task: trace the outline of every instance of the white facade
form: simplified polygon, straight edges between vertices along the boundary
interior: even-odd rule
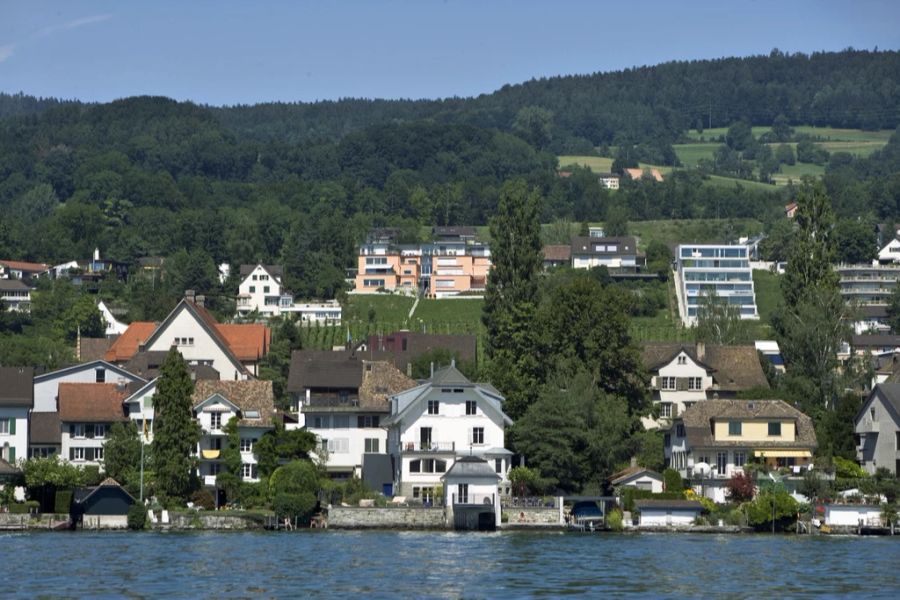
[[[186,361],[191,364],[204,364],[212,367],[219,373],[221,380],[244,380],[250,378],[248,373],[231,352],[226,349],[188,309],[186,303],[182,302],[165,321],[160,325],[147,342],[144,349],[150,351],[168,352],[175,345]]]
[[[384,422],[388,428],[388,446],[395,465],[395,493],[415,498],[425,490],[433,490],[441,484],[441,476],[451,468],[458,457],[470,455],[483,458],[491,464],[502,480],[501,487],[507,489],[511,452],[505,449],[505,427],[513,423],[502,410],[503,397],[493,389],[469,382],[455,367],[449,367],[437,373],[431,381],[391,397],[391,416]]]
[[[108,437],[111,423],[86,423],[62,422],[61,443],[61,457],[78,466],[102,466],[103,454],[103,447]]]
[[[12,464],[21,459],[26,459],[28,455],[28,420],[29,408],[25,406],[9,406],[0,408],[0,458]]]
[[[117,320],[102,300],[97,304],[104,322],[106,326],[105,333],[107,337],[123,334],[128,326],[125,324]]]
[[[297,314],[303,323],[329,323],[340,324],[342,311],[340,304],[335,301],[316,303],[295,303],[293,296],[283,288],[281,277],[273,273],[262,264],[258,264],[244,278],[239,285],[237,303],[238,314],[243,316],[257,311],[262,318],[276,317],[286,314]]]
[[[742,319],[759,319],[755,299],[755,294],[748,248],[740,245],[706,245],[692,244],[678,246],[677,261],[676,286],[682,320],[686,326],[693,326],[697,321],[698,313],[703,295],[713,293],[719,298],[738,308]]]
[[[308,324],[315,323],[340,324],[342,317],[342,309],[340,305],[337,301],[330,301],[318,303],[298,303],[282,309],[282,313],[295,314],[299,316],[300,322]]]
[[[692,525],[702,510],[697,508],[663,507],[665,506],[651,507],[644,507],[640,508],[640,514],[639,527],[687,527]]]
[[[860,465],[870,474],[874,474],[878,468],[883,467],[896,474],[900,473],[900,418],[895,407],[900,405],[900,383],[883,383],[875,387],[855,419],[855,433],[858,437],[857,458]]]
[[[152,443],[154,418],[153,397],[155,393],[157,382],[156,378],[135,392],[124,401],[128,411],[129,419],[135,422],[138,432],[145,437],[145,443]]]
[[[890,263],[900,263],[900,240],[895,238],[889,242],[879,251],[877,261],[883,264]]]
[[[136,376],[121,368],[102,360],[98,360],[69,367],[34,377],[34,412],[58,412],[58,388],[60,383],[119,383],[123,384],[134,383],[147,383],[141,378]]]
[[[881,516],[882,508],[878,505],[848,504],[825,504],[825,525],[832,526],[839,526],[856,527],[860,525],[881,526],[882,521]]]
[[[7,310],[27,312],[30,310],[32,288],[21,281],[16,279],[0,280],[0,302],[2,302]]]
[[[315,434],[326,457],[325,467],[328,472],[353,474],[362,477],[362,456],[368,453],[384,454],[388,452],[387,431],[379,425],[385,415],[363,410],[357,412],[307,413],[304,406],[304,415],[307,430]],[[316,411],[313,406],[309,411]]]
[[[663,424],[670,423],[672,419],[683,413],[685,409],[698,401],[707,400],[706,390],[713,388],[713,379],[706,367],[698,363],[686,352],[682,351],[668,364],[659,368],[659,373],[651,378],[651,388],[654,392],[654,402],[659,404],[659,420],[651,417],[642,417],[642,423],[646,429],[656,428]],[[657,392],[659,397],[658,402],[655,397]]]
[[[193,408],[202,433],[198,446],[198,454],[200,459],[199,474],[204,485],[214,486],[221,467],[221,453],[229,444],[224,428],[232,417],[237,417],[240,409],[220,394],[217,392]],[[248,426],[238,424],[238,434],[240,439],[241,471],[241,480],[247,482],[259,482],[259,477],[256,458],[253,453],[253,448],[264,433],[271,430],[272,426]]]

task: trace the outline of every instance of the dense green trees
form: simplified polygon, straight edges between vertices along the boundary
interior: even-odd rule
[[[103,467],[106,475],[114,479],[122,485],[132,489],[140,486],[141,441],[135,422],[131,420],[123,423],[115,423],[110,427],[104,447]]]
[[[153,400],[155,417],[152,447],[158,490],[164,497],[175,499],[185,499],[195,486],[194,471],[196,460],[193,456],[200,434],[199,426],[193,418],[191,401],[193,386],[186,364],[176,348],[171,348],[161,368]]]

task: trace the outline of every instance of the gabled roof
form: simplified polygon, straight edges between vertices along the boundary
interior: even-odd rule
[[[864,402],[854,421],[855,423],[859,422],[860,418],[865,412],[872,400],[876,397],[881,398],[885,407],[896,423],[900,426],[900,383],[889,382],[891,383],[882,383],[875,386],[866,402]]]
[[[242,264],[240,267],[240,277],[245,278],[251,274],[257,267],[261,267],[271,276],[280,279],[283,274],[283,268],[279,265],[264,265],[260,263],[255,264]]]
[[[430,381],[433,387],[448,386],[463,386],[470,387],[475,385],[453,365],[444,367],[436,371]]]
[[[59,418],[61,422],[111,422],[127,420],[123,406],[123,402],[129,391],[127,387],[111,383],[80,383],[62,382],[59,386]]]
[[[34,395],[33,391],[34,371],[33,367],[0,367],[0,407],[25,407],[32,408],[34,404]]]
[[[569,261],[571,258],[571,246],[567,244],[554,244],[543,246],[542,250],[543,256],[545,261],[552,261],[556,262]]]
[[[748,345],[735,346],[690,344],[667,342],[646,342],[642,348],[642,358],[646,369],[652,373],[656,372],[662,367],[669,364],[682,352],[688,355],[692,360],[711,374],[718,389],[725,391],[737,391],[755,388],[766,388],[770,387],[760,364],[756,346]]]
[[[260,324],[217,324],[216,327],[225,340],[232,353],[241,361],[254,361],[258,360],[267,354],[271,340],[271,331],[267,326]]]
[[[153,333],[157,326],[155,322],[133,322],[128,327],[123,334],[121,334],[109,348],[105,355],[105,359],[112,362],[123,362],[129,360],[137,352],[139,348]]]
[[[702,448],[729,447],[751,447],[764,448],[771,447],[813,449],[817,447],[817,441],[811,418],[782,400],[705,400],[695,403],[684,411],[678,420],[683,421],[689,447]],[[764,420],[793,420],[796,427],[795,438],[793,442],[784,441],[715,440],[713,434],[713,423],[717,421],[727,421],[737,419]]]
[[[111,347],[115,340],[106,337],[98,338],[81,337],[76,343],[78,351],[78,360],[86,362],[103,359]]]
[[[26,284],[22,281],[17,279],[0,279],[0,290],[11,291],[24,291],[33,289],[32,287]]]
[[[134,502],[136,502],[135,498],[124,489],[117,481],[112,478],[108,477],[98,485],[93,487],[79,488],[76,491],[73,497],[74,502],[79,503],[83,503],[89,500],[95,493],[103,488],[107,488],[111,487],[119,490]]]
[[[196,382],[192,400],[193,406],[197,406],[211,397],[218,394],[241,410],[241,418],[238,425],[253,427],[272,427],[276,411],[274,403],[274,393],[271,381],[255,380],[231,381],[216,381],[205,380]]]
[[[610,483],[615,486],[619,485],[643,476],[647,476],[660,481],[664,481],[662,475],[644,467],[637,466],[627,468],[614,474],[610,478]]]
[[[81,363],[36,376],[34,379],[35,384],[58,377],[81,371],[99,368],[101,367],[114,373],[125,379],[135,382],[142,383],[146,383],[143,378],[105,360],[98,360],[94,361]]]
[[[164,361],[168,353],[167,351],[139,351],[127,362],[123,366],[126,370],[139,376],[148,381],[152,380],[159,376],[159,372]],[[200,364],[188,364],[187,367],[191,375],[192,380],[210,379],[217,380],[221,377],[217,370],[208,365]]]
[[[22,271],[24,273],[30,272],[35,273],[46,271],[50,268],[49,265],[41,263],[36,263],[23,261],[5,260],[0,260],[0,265],[1,265],[12,270]]]
[[[0,476],[4,476],[17,475],[21,473],[21,471],[13,465],[4,459],[0,458]]]
[[[299,393],[308,388],[339,389],[358,389],[362,381],[362,360],[354,353],[350,351],[331,352],[325,351],[296,350],[292,352],[288,381],[286,388],[288,392]]]
[[[501,478],[495,471],[488,462],[479,457],[473,456],[465,456],[456,460],[451,467],[445,474],[441,476],[441,480],[445,480],[449,478],[458,478],[470,480],[488,480],[494,482],[501,480]]]
[[[701,511],[704,507],[699,501],[693,500],[683,500],[673,499],[669,500],[663,499],[643,499],[634,501],[636,509],[665,509],[669,508],[685,510],[696,510]]]
[[[29,418],[29,445],[61,445],[61,434],[59,412],[32,412]]]

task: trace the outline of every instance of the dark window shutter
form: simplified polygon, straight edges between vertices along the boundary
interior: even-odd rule
[[[358,416],[357,419],[357,427],[360,428],[364,428],[365,426],[365,421],[363,416]]]
[[[69,427],[69,433],[71,437],[74,437],[75,435],[75,426],[74,424],[70,424]]]
[[[676,391],[686,391],[688,387],[687,382],[687,378],[679,377],[676,380]]]
[[[9,427],[9,431],[10,435],[15,435],[16,433],[16,419],[14,418],[10,418]],[[15,462],[11,460],[10,462]]]
[[[14,465],[16,460],[16,448],[12,446],[9,449],[8,461],[9,463]]]
[[[73,462],[75,457],[74,448],[70,448],[70,453],[69,460]]]
[[[89,461],[93,461],[94,459],[95,448],[86,448],[85,451],[85,460]]]

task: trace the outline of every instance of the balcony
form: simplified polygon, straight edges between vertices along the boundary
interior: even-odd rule
[[[456,492],[451,495],[452,505],[476,505],[493,506],[495,502],[495,496],[491,494],[467,494],[463,496],[459,496]]]
[[[455,442],[437,442],[433,441],[424,443],[420,442],[404,442],[402,445],[403,450],[407,452],[443,453],[451,453],[455,452]]]
[[[201,452],[201,457],[205,460],[214,460],[219,458],[222,450],[216,449],[202,449]]]

